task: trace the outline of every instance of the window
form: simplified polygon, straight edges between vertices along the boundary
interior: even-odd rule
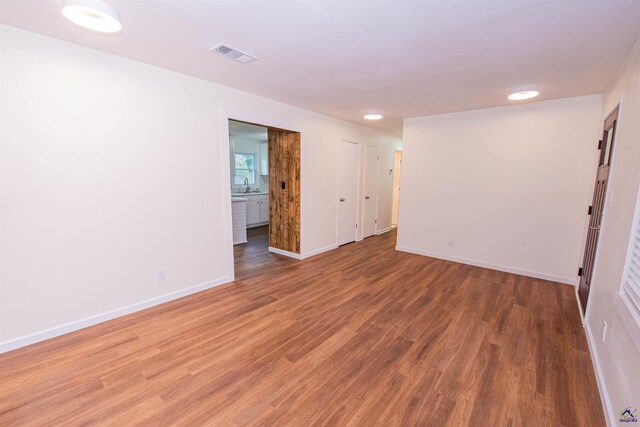
[[[255,164],[256,156],[255,154],[241,153],[235,153],[235,166],[234,185],[244,185],[246,184],[245,180],[248,180],[248,185],[255,185],[256,181],[256,175]]]
[[[640,193],[639,191],[636,209],[631,231],[626,263],[619,292],[616,296],[614,301],[618,312],[629,334],[632,338],[636,347],[640,351],[640,203]]]

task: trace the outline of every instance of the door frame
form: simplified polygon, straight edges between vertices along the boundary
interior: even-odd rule
[[[617,149],[616,141],[618,134],[622,109],[622,98],[620,101],[605,117],[602,122],[599,139],[603,137],[610,121],[613,121],[611,128],[613,133],[611,145],[609,152],[608,172],[600,223],[600,228],[596,238],[588,291],[586,308],[583,306],[580,295],[580,285],[583,277],[579,274],[575,286],[575,290],[578,307],[584,324],[592,304],[588,304],[594,277],[597,271],[597,267],[601,254],[599,248],[606,230],[602,228],[607,213],[611,195],[611,189],[612,175]],[[596,163],[596,167],[591,180],[592,183],[590,197],[588,206],[592,206],[602,160],[605,154],[599,147],[595,157]],[[584,260],[587,249],[589,236],[589,230],[592,218],[590,213],[585,222],[585,230],[579,264],[581,271],[584,267]],[[583,270],[582,275],[586,274]],[[607,147],[602,147],[603,150]]]
[[[393,185],[393,180],[394,182],[397,174],[401,174],[402,166],[401,165],[400,172],[398,172],[395,166],[395,161],[396,153],[400,153],[400,164],[402,164],[403,151],[395,148],[393,150],[393,165],[392,188],[392,195],[391,212],[390,216],[391,220],[391,227],[393,228],[394,224],[393,223],[393,203],[394,191],[395,189]],[[396,223],[395,226],[398,227],[400,210],[399,211],[400,201],[401,175],[398,175],[398,202]]]
[[[340,203],[339,199],[340,195],[340,174],[339,170],[341,157],[340,154],[340,147],[342,143],[349,143],[354,144],[358,147],[359,157],[356,174],[357,175],[356,192],[356,199],[359,203],[356,203],[356,216],[355,220],[357,227],[355,238],[355,242],[362,240],[362,234],[360,234],[361,228],[361,222],[359,221],[360,215],[360,202],[361,192],[360,188],[361,184],[361,171],[362,143],[344,139],[339,139],[336,144],[336,157],[337,161],[336,166],[337,166],[336,175],[336,222],[335,247],[339,247],[340,223]]]
[[[361,239],[364,239],[364,225],[365,203],[363,196],[366,196],[366,191],[367,157],[367,147],[373,147],[377,150],[376,171],[375,190],[376,202],[374,215],[376,221],[374,225],[374,231],[373,235],[368,237],[376,236],[379,230],[377,220],[379,212],[379,194],[380,172],[380,145],[366,143],[363,147],[362,159],[361,162],[363,166],[362,177],[363,175],[362,188],[362,195],[359,195],[359,204],[362,203],[361,225],[362,223],[361,234]]]
[[[306,200],[304,189],[305,151],[305,129],[297,123],[262,112],[255,111],[251,112],[226,109],[220,108],[218,112],[219,147],[220,161],[219,166],[223,183],[229,183],[231,170],[230,163],[229,136],[229,120],[239,121],[266,127],[278,128],[285,130],[291,130],[300,134],[300,255],[294,257],[288,253],[283,254],[300,260],[304,253],[304,215]],[[225,251],[225,261],[228,279],[231,281],[235,280],[235,269],[233,243],[233,231],[231,203],[231,185],[224,185],[222,190],[223,204],[223,216]]]

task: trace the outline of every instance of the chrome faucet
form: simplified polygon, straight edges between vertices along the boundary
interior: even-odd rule
[[[245,177],[244,184],[245,185],[246,185],[245,193],[249,193],[250,192],[249,181],[247,177]]]

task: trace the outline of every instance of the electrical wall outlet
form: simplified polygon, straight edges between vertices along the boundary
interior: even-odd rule
[[[163,281],[165,281],[167,278],[167,273],[166,268],[161,268],[157,270],[157,278],[158,282]]]
[[[602,334],[601,338],[602,342],[604,342],[606,341],[607,329],[607,322],[605,321],[603,321]]]
[[[455,243],[454,239],[453,238],[449,238],[448,241],[448,246],[450,247],[454,247]]]

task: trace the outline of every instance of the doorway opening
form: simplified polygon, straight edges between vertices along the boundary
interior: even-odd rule
[[[583,315],[586,315],[586,312],[597,251],[603,216],[605,212],[605,205],[607,197],[607,189],[615,142],[619,105],[606,118],[604,124],[603,136],[598,147],[600,151],[597,173],[593,196],[592,203],[588,210],[590,216],[582,266],[579,270],[578,274],[580,277],[578,293]]]
[[[241,274],[263,261],[268,260],[270,252],[297,258],[300,253],[300,133],[264,125],[229,119],[229,152],[232,224],[234,251],[234,265],[236,272]]]
[[[398,224],[399,208],[400,182],[400,178],[402,163],[402,151],[398,150],[394,150],[393,182],[392,205],[392,219],[391,217],[392,228],[396,228]]]

